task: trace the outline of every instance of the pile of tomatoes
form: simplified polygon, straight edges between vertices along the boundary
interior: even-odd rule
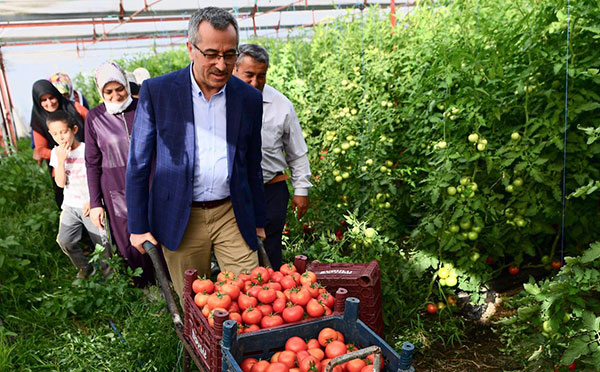
[[[218,310],[227,311],[231,320],[235,320],[238,324],[238,333],[249,332],[295,322],[310,318],[316,318],[331,314],[335,303],[335,298],[323,287],[317,281],[316,273],[309,271],[300,274],[294,265],[290,263],[282,266],[279,271],[275,271],[270,268],[257,267],[249,274],[236,275],[229,271],[223,271],[218,274],[216,282],[206,279],[196,279],[192,285],[192,289],[195,294],[194,301],[208,320],[210,327],[214,326],[214,312]]]
[[[240,366],[243,372],[323,372],[327,364],[334,358],[345,354],[357,350],[355,345],[345,343],[343,334],[331,328],[323,328],[319,333],[317,338],[313,338],[307,341],[297,336],[289,338],[285,343],[285,350],[277,352],[268,360],[258,360],[254,358],[248,358],[243,360]],[[334,367],[333,372],[373,372],[374,353],[363,359],[357,358]],[[382,358],[381,363],[381,370],[383,370],[384,363]]]

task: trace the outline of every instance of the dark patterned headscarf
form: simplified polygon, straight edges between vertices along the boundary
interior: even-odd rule
[[[43,79],[37,81],[33,84],[32,91],[33,106],[30,124],[33,130],[43,135],[49,141],[49,148],[53,148],[57,145],[48,131],[48,128],[46,122],[49,112],[44,109],[41,105],[41,97],[46,94],[50,94],[58,99],[59,103],[59,106],[57,110],[62,110],[72,115],[79,128],[76,137],[78,141],[82,142],[84,137],[84,123],[82,118],[76,109],[73,102],[62,96],[55,86],[47,80]]]

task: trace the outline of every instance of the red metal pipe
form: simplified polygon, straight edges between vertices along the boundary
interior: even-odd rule
[[[89,25],[94,25],[117,24],[124,23],[116,19],[103,19],[105,18],[97,20],[76,20],[56,21],[34,22],[25,22],[11,23],[9,22],[0,24],[0,29],[7,28],[29,28],[53,26],[66,26]],[[128,23],[147,23],[152,22],[187,21],[191,17],[188,15],[183,15],[181,16],[170,16],[166,18],[157,19],[148,17],[129,20]]]
[[[17,141],[13,123],[12,101],[8,87],[8,83],[2,57],[2,51],[0,48],[0,88],[5,110],[9,115],[6,117],[8,126],[8,130],[11,138],[10,139],[14,149],[17,149]]]
[[[114,41],[133,40],[160,39],[168,38],[173,37],[186,37],[186,34],[177,34],[173,35],[157,35],[122,37],[115,37],[98,39],[94,41],[93,39],[79,39],[67,40],[55,41],[51,40],[43,41],[19,42],[8,44],[3,45],[3,47],[25,46],[40,45],[66,44],[81,43],[94,43],[103,41],[108,42]]]

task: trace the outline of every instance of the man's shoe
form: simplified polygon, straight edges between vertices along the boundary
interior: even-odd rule
[[[76,279],[80,279],[84,280],[88,278],[94,274],[95,272],[95,268],[91,265],[86,268],[82,269],[79,269],[79,270],[76,276]]]

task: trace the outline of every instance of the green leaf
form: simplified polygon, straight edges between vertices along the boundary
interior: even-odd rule
[[[570,364],[576,360],[582,355],[587,352],[588,348],[587,346],[587,342],[581,338],[575,338],[569,345],[567,349],[563,355],[561,359],[561,364]]]
[[[600,256],[600,242],[595,242],[590,245],[590,249],[586,250],[583,254],[581,258],[581,262],[585,264],[593,261],[599,258]]]
[[[534,296],[540,294],[541,291],[540,291],[539,287],[535,284],[524,283],[523,286],[526,292],[527,292]]]
[[[600,325],[600,318],[597,318],[592,312],[588,311],[584,311],[582,318],[583,322],[583,326],[586,330],[591,331],[599,331]]]

